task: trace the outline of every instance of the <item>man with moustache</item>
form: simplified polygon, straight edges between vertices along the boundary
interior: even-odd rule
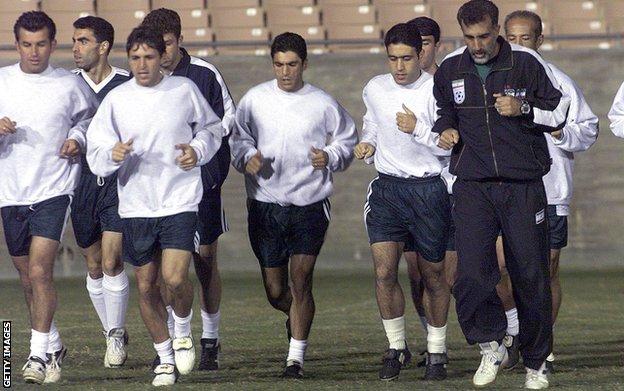
[[[452,150],[451,173],[458,177],[452,189],[455,199],[453,210],[456,226],[456,245],[459,257],[456,283],[453,288],[459,322],[469,344],[480,344],[482,356],[481,363],[473,378],[473,385],[481,387],[494,382],[500,365],[507,359],[507,351],[502,343],[506,327],[505,313],[495,288],[500,278],[495,245],[499,230],[503,235],[507,265],[517,302],[520,321],[520,347],[527,373],[524,387],[537,389],[549,387],[544,365],[552,344],[552,307],[548,266],[548,228],[546,218],[547,201],[542,177],[549,171],[551,160],[543,133],[560,130],[565,124],[570,98],[563,93],[547,65],[534,51],[510,44],[499,36],[498,9],[493,2],[486,0],[471,0],[460,7],[457,17],[466,45],[447,56],[436,73],[434,92],[437,101],[439,117],[433,131],[440,133],[439,146]]]

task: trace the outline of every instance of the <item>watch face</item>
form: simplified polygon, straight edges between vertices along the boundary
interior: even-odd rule
[[[524,102],[521,106],[521,113],[527,115],[525,114],[529,114],[531,110],[530,105],[526,102]]]

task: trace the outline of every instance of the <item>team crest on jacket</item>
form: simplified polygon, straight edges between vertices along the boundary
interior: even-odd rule
[[[453,94],[455,103],[457,104],[461,104],[464,102],[465,98],[465,86],[464,79],[458,79],[460,80],[456,80],[452,81]]]

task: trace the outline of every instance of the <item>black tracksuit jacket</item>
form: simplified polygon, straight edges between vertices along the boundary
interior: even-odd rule
[[[540,178],[550,170],[551,161],[543,132],[551,132],[562,128],[565,124],[570,97],[563,95],[546,64],[535,51],[516,45],[511,45],[499,36],[500,52],[491,62],[492,70],[483,84],[467,48],[461,48],[447,56],[434,76],[435,83],[434,94],[437,101],[439,118],[432,131],[440,133],[449,128],[459,130],[461,141],[453,148],[449,172],[464,180],[531,180]],[[516,117],[503,117],[494,109],[495,93],[510,95],[528,101],[531,107],[531,114]]]

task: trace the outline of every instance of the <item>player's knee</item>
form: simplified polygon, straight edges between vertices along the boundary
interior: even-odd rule
[[[52,283],[52,271],[47,268],[40,265],[30,266],[29,273],[29,278],[32,285],[39,284],[48,284]]]
[[[303,279],[300,281],[293,281],[291,288],[292,295],[294,300],[303,301],[311,295],[312,289],[312,282],[307,279]]]
[[[172,292],[176,292],[183,288],[187,280],[185,277],[186,276],[174,274],[163,278],[166,285],[168,289]]]
[[[265,287],[266,296],[270,303],[274,307],[279,305],[286,295],[286,289],[277,284],[270,284]]]
[[[113,276],[118,274],[123,268],[123,264],[118,260],[112,257],[107,257],[103,258],[102,263],[101,272],[103,272],[110,276]]]
[[[378,268],[376,271],[376,285],[379,287],[389,287],[393,286],[398,283],[397,275],[396,271],[393,271],[389,269],[383,268]]]
[[[146,300],[150,301],[154,295],[160,294],[159,286],[146,281],[141,281],[137,280],[137,289],[139,296],[140,300]]]
[[[445,280],[444,271],[442,270],[428,270],[424,275],[423,277],[425,289],[431,293],[437,293],[448,289],[448,285]]]

